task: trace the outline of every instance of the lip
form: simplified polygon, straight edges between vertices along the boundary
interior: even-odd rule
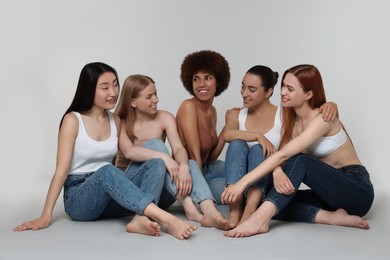
[[[114,104],[116,103],[117,99],[110,99],[106,100],[107,103]]]
[[[287,102],[290,100],[287,98],[282,96],[281,98],[281,102]]]

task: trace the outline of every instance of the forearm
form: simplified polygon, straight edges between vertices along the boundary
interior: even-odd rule
[[[163,152],[158,151],[141,147],[132,146],[132,147],[123,151],[122,152],[126,159],[133,161],[142,162],[152,159],[157,158],[163,158],[166,154]]]
[[[228,142],[229,143],[233,141],[238,139],[243,140],[248,142],[253,141],[257,141],[258,137],[259,134],[255,132],[244,131],[240,130],[228,130],[230,131],[226,131],[223,135],[224,141]]]
[[[49,221],[51,220],[53,211],[57,200],[61,192],[67,176],[60,176],[59,174],[55,174],[51,180],[46,199],[44,207],[42,211],[41,217],[48,219]]]
[[[246,187],[248,187],[265,176],[266,175],[272,172],[277,168],[281,169],[281,165],[285,162],[286,159],[277,152],[263,162],[251,171],[246,174],[240,181],[242,180]]]
[[[181,148],[178,148],[174,151],[173,152],[174,158],[179,165],[182,166],[188,166],[188,157],[187,152],[184,147],[179,147]]]

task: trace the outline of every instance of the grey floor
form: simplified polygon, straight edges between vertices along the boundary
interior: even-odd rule
[[[222,231],[212,228],[199,227],[189,240],[180,241],[165,233],[158,237],[151,237],[126,233],[124,227],[128,219],[115,219],[90,222],[78,222],[70,221],[63,210],[63,205],[60,200],[56,207],[52,224],[48,229],[37,231],[13,232],[12,227],[26,220],[38,216],[43,203],[35,198],[21,202],[13,203],[7,202],[6,208],[2,207],[0,230],[0,260],[25,259],[97,259],[167,259],[171,260],[180,259],[320,259],[390,259],[390,237],[388,216],[390,211],[388,194],[377,194],[373,208],[366,217],[371,227],[368,231],[352,228],[300,223],[292,223],[273,221],[269,233],[246,238],[235,239],[224,237]],[[181,207],[176,204],[169,210],[179,217],[184,218]],[[218,206],[225,216],[229,209],[225,206]],[[5,201],[3,197],[0,201]]]

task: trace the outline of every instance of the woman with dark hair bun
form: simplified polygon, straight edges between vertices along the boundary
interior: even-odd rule
[[[270,219],[354,227],[364,229],[370,228],[367,221],[362,218],[371,208],[374,197],[374,190],[367,169],[363,166],[349,137],[343,125],[337,117],[326,122],[321,115],[320,107],[326,102],[325,91],[320,73],[314,65],[302,64],[293,67],[285,71],[282,78],[281,89],[282,132],[278,151],[267,157],[262,163],[242,177],[237,183],[229,185],[222,194],[222,202],[229,204],[235,203],[246,189],[272,172],[273,176],[273,185],[266,195],[260,207],[251,214],[248,219],[238,224],[234,229],[224,232],[227,237],[244,237],[269,232]],[[301,191],[299,188],[302,183],[309,188]]]
[[[225,186],[224,167],[224,161],[217,160],[223,149],[225,142],[222,137],[222,135],[217,133],[217,113],[216,109],[213,105],[214,98],[227,89],[230,79],[230,71],[228,63],[222,55],[214,51],[208,50],[197,51],[186,56],[181,66],[181,80],[185,88],[193,97],[182,102],[176,114],[176,118],[180,137],[182,141],[190,159],[195,160],[202,171],[207,182],[218,204],[220,204],[220,196]]]
[[[226,142],[230,143],[227,150],[225,164],[226,186],[237,183],[247,172],[252,170],[260,164],[268,156],[274,153],[278,148],[281,136],[281,114],[280,107],[275,106],[270,102],[270,98],[273,94],[274,88],[278,79],[278,73],[266,66],[256,65],[249,69],[245,74],[241,84],[241,95],[243,99],[243,108],[229,110],[227,117],[227,121],[223,137]],[[230,205],[229,226],[233,228],[247,219],[258,207],[267,189],[270,175],[268,174],[248,188],[245,193],[240,195],[236,201]],[[328,121],[337,115],[337,106],[332,103],[326,103],[321,108],[323,118]]]

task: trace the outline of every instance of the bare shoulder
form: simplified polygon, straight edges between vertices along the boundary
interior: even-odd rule
[[[239,114],[242,109],[243,108],[235,107],[233,108],[231,108],[226,111],[227,114],[231,114],[233,116],[237,116],[237,118]]]
[[[60,133],[65,133],[63,134],[75,136],[79,133],[78,132],[79,122],[77,117],[72,111],[64,116],[60,129]]]
[[[196,106],[192,99],[187,99],[183,101],[179,107],[179,108],[176,115],[178,117],[187,116],[190,114],[196,114]]]
[[[62,123],[61,128],[64,127],[77,126],[78,128],[78,119],[74,112],[68,112],[64,117]]]
[[[158,113],[158,117],[159,121],[161,121],[163,123],[170,123],[171,121],[175,121],[175,118],[173,114],[168,111],[163,110],[159,110]]]

